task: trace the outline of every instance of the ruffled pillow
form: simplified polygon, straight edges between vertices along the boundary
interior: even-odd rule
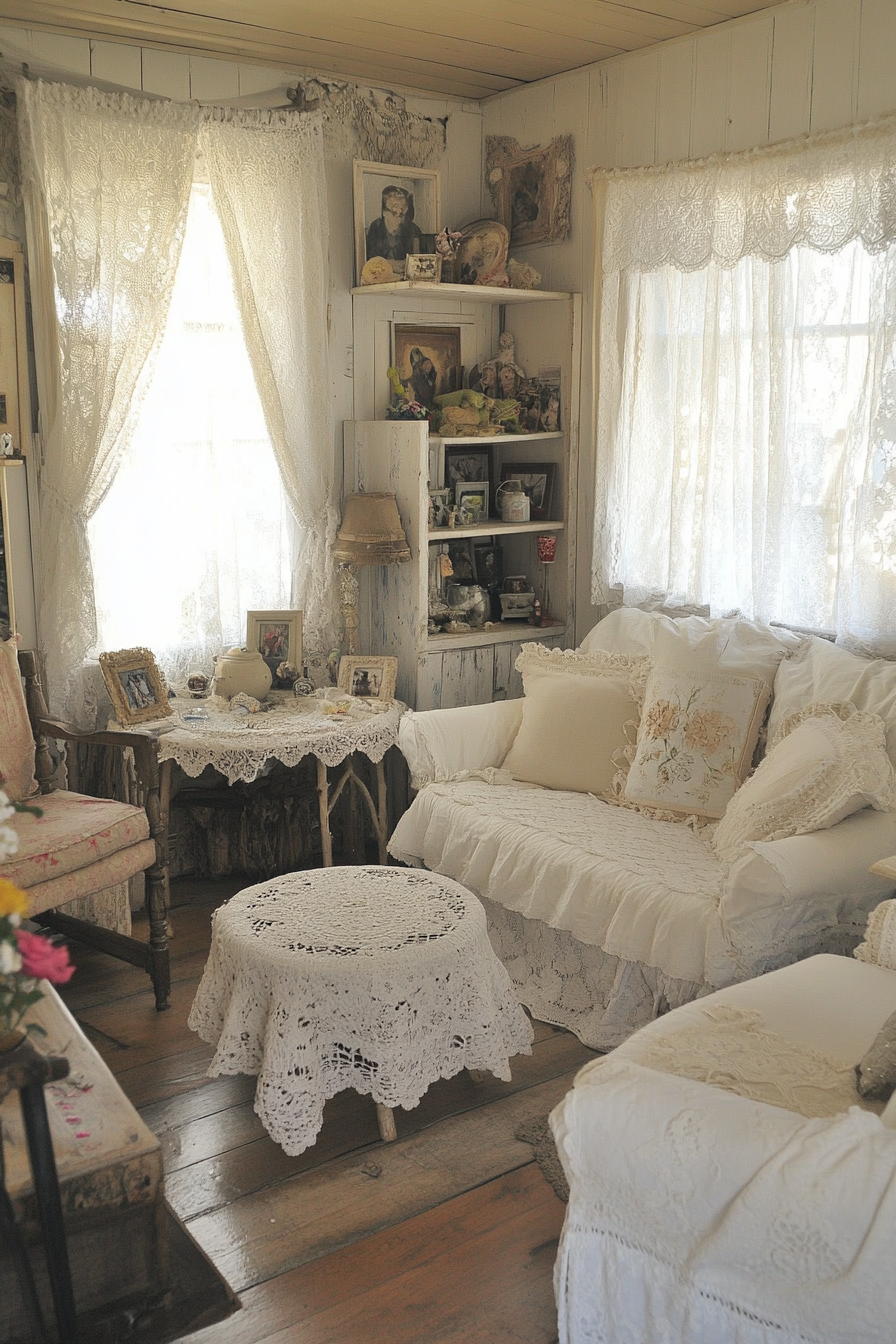
[[[646,689],[636,751],[620,801],[693,817],[719,818],[748,771],[770,692],[769,683],[761,677],[731,675],[717,671],[704,672],[660,666],[651,672]]]
[[[620,754],[635,738],[650,660],[602,652],[589,655],[577,651],[552,649],[533,643],[524,646],[515,663],[523,678],[524,698],[520,728],[502,764],[515,780],[554,789],[599,794],[607,793],[620,769]]]
[[[711,841],[720,858],[729,862],[751,842],[776,840],[829,828],[867,805],[882,811],[896,808],[896,774],[885,750],[885,727],[879,716],[857,712],[851,706],[814,706],[791,719],[764,760],[733,797]]]
[[[882,902],[872,911],[867,923],[864,941],[855,948],[853,954],[856,959],[883,967],[890,970],[896,970],[896,900],[888,900]]]

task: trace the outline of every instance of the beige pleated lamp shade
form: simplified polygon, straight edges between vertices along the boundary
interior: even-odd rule
[[[385,565],[410,561],[411,554],[399,516],[395,494],[371,492],[351,494],[346,497],[343,516],[334,547],[334,555],[337,560],[354,565]]]

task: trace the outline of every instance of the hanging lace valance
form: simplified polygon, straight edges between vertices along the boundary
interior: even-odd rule
[[[592,169],[589,180],[606,184],[602,266],[605,275],[622,271],[650,272],[668,264],[682,271],[697,271],[713,261],[729,269],[749,254],[770,261],[781,260],[796,244],[831,253],[860,238],[869,252],[880,253],[896,241],[896,116],[869,123],[752,151],[651,168],[608,172]]]

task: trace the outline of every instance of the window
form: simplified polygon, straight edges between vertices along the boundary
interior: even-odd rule
[[[289,608],[295,525],[286,503],[243,338],[223,237],[208,186],[193,187],[183,249],[169,319],[131,441],[109,491],[91,521],[89,532],[101,649],[145,645],[152,648],[169,679],[180,679],[197,665],[210,671],[211,655],[245,640],[245,610]]]
[[[613,445],[618,456],[608,504],[618,520],[609,581],[623,585],[627,601],[706,606],[715,613],[734,610],[800,627],[835,631],[843,585],[852,583],[857,558],[876,566],[877,598],[896,604],[896,515],[887,507],[861,522],[857,556],[844,537],[852,519],[860,519],[893,463],[894,428],[875,424],[874,383],[895,374],[892,345],[886,367],[877,371],[879,323],[885,320],[885,263],[856,240],[832,255],[797,246],[780,262],[745,256],[731,269],[715,264],[689,273],[670,267],[626,276],[621,284],[621,391]]]

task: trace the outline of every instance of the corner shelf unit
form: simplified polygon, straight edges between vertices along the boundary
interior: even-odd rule
[[[535,641],[562,647],[572,639],[574,578],[580,301],[578,295],[405,282],[354,290],[355,420],[345,423],[345,491],[394,491],[411,550],[411,563],[362,571],[362,648],[366,651],[399,657],[397,695],[418,710],[484,702],[521,695],[523,686],[513,666],[521,643]],[[504,328],[516,337],[516,360],[533,377],[546,368],[561,369],[561,431],[551,434],[430,437],[426,422],[385,420],[389,391],[385,372],[391,360],[393,323],[461,327],[461,362],[468,368],[493,356]],[[510,621],[491,629],[434,636],[427,629],[430,564],[436,548],[456,539],[487,537],[501,539],[505,574],[526,573],[542,598],[543,567],[537,563],[535,534],[557,534],[556,562],[550,567],[549,605],[557,623],[543,628]],[[441,485],[445,445],[463,445],[473,452],[480,444],[490,444],[494,462],[493,492],[503,463],[554,462],[556,470],[550,519],[507,524],[497,519],[453,529],[428,527],[429,487]]]

